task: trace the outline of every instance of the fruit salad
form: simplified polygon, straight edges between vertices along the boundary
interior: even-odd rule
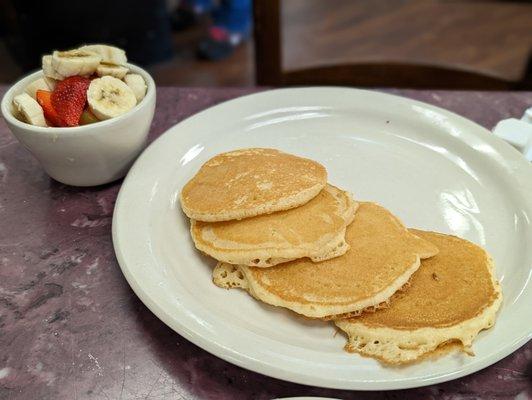
[[[112,46],[99,44],[83,46],[77,49],[66,51],[55,51],[50,55],[43,56],[42,61],[43,76],[32,82],[26,87],[24,92],[14,97],[13,106],[15,117],[34,126],[71,127],[94,123],[116,117],[129,111],[144,98],[147,90],[146,82],[142,76],[129,71],[126,54],[124,50]]]

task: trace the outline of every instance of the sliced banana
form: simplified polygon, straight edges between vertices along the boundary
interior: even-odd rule
[[[101,120],[109,119],[124,114],[136,105],[136,98],[131,88],[122,81],[111,76],[103,76],[103,77],[92,80],[87,93],[87,98],[90,109],[97,118]]]
[[[141,75],[137,74],[127,74],[124,78],[125,83],[130,87],[134,94],[138,103],[144,98],[147,90],[147,86],[144,79]]]
[[[62,80],[65,78],[57,72],[52,65],[52,55],[44,55],[42,58],[42,68],[44,76],[55,80]]]
[[[86,45],[79,48],[78,50],[82,51],[86,51],[94,53],[101,57],[101,62],[108,64],[120,65],[124,65],[127,63],[127,59],[125,51],[119,48],[113,46],[98,44],[93,45]]]
[[[118,65],[104,64],[103,63],[98,66],[96,70],[96,74],[101,77],[104,76],[112,76],[118,79],[120,79],[124,78],[129,71],[130,70],[126,67],[120,66]]]
[[[71,50],[69,51],[54,51],[52,58],[52,67],[60,76],[67,77],[76,75],[87,76],[93,74],[100,63],[101,57],[95,53],[79,50]]]
[[[51,78],[45,75],[43,78],[46,83],[48,86],[50,91],[53,91],[55,88],[58,81],[58,80]]]
[[[25,118],[20,112],[13,102],[11,106],[10,110],[12,114],[16,119],[20,121],[25,122]]]
[[[28,95],[29,95],[34,99],[36,99],[36,91],[39,90],[44,90],[49,91],[50,89],[44,78],[38,78],[38,79],[32,82],[26,86],[25,91]]]
[[[41,107],[36,100],[26,93],[22,93],[22,94],[15,96],[13,100],[13,104],[19,114],[23,117],[25,121],[33,125],[43,127],[47,126],[43,111]]]

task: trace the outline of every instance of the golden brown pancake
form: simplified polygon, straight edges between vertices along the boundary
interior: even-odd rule
[[[450,342],[459,342],[463,350],[469,353],[472,342],[479,332],[492,326],[502,299],[499,285],[494,278],[491,258],[482,248],[470,242],[453,236],[417,230],[410,230],[421,238],[431,242],[438,247],[439,253],[434,257],[424,260],[421,267],[412,277],[408,289],[393,296],[388,308],[371,313],[365,313],[358,317],[336,321],[336,325],[348,334],[347,350],[376,358],[386,363],[401,364],[414,361]]]
[[[223,263],[219,263],[213,272],[214,283],[225,288],[236,287],[244,288],[254,297],[268,304],[287,308],[310,318],[328,318],[347,313],[357,313],[369,307],[375,307],[386,301],[400,288],[405,284],[420,265],[420,258],[430,257],[438,253],[435,246],[409,232],[397,218],[386,209],[374,203],[360,202],[353,223],[346,229],[346,240],[351,248],[347,253],[339,257],[317,263],[303,258],[270,268],[258,268],[246,266],[235,266]]]
[[[325,168],[317,162],[273,149],[252,148],[232,151],[218,155],[206,162],[197,173],[184,187],[181,193],[181,205],[186,215],[192,219],[210,222],[240,219],[290,209],[303,205],[312,199],[327,185],[327,174]]]
[[[329,185],[314,198],[300,207],[265,215],[239,220],[216,222],[191,221],[191,234],[195,244],[198,249],[220,261],[228,263],[264,267],[269,267],[298,258],[307,257],[316,262],[345,254],[349,247],[345,240],[346,226],[352,222],[358,204],[353,201],[348,193],[340,190],[332,185]]]

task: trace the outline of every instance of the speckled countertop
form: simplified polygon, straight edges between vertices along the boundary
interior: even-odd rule
[[[0,399],[270,399],[275,397],[312,395],[347,399],[436,398],[454,399],[499,398],[526,399],[532,397],[532,343],[528,344],[491,367],[459,380],[424,388],[391,392],[349,392],[308,387],[266,377],[229,364],[195,346],[164,325],[136,297],[121,274],[114,255],[111,237],[111,222],[114,203],[121,182],[95,188],[71,188],[53,181],[46,175],[35,160],[15,139],[1,119],[0,124]],[[393,92],[441,106],[454,111],[490,128],[501,118],[520,116],[525,108],[532,106],[532,93],[415,91]],[[150,136],[154,138],[182,119],[213,104],[255,91],[252,89],[195,89],[159,88],[156,112]],[[7,87],[0,87],[0,95],[4,94]]]

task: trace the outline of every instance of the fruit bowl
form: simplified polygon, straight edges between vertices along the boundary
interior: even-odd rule
[[[156,89],[152,77],[140,67],[128,63],[129,70],[144,77],[147,87],[146,95],[136,106],[123,115],[92,124],[72,127],[43,127],[31,125],[16,118],[12,104],[15,96],[23,92],[27,85],[42,76],[42,70],[27,76],[16,83],[8,90],[1,102],[2,115],[13,134],[38,160],[46,172],[54,179],[65,184],[77,186],[93,186],[108,183],[123,177],[133,162],[144,148],[155,109]]]

